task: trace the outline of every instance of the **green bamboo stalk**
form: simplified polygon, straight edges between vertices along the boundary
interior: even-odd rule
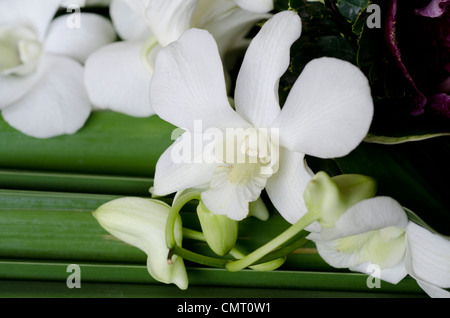
[[[372,293],[375,297],[377,293],[387,293],[392,294],[399,293],[413,295],[424,294],[413,278],[409,277],[396,285],[381,281],[381,288],[373,289],[367,287],[367,276],[359,273],[337,273],[321,272],[287,271],[260,272],[248,270],[232,273],[222,269],[208,268],[188,268],[188,275],[191,287],[198,286],[230,287],[243,288],[291,289],[291,297],[296,297],[297,292],[307,290],[312,291],[359,292]],[[77,264],[80,269],[80,284],[92,282],[134,284],[153,284],[157,283],[148,273],[145,265],[123,264],[88,263],[84,262],[74,263],[66,261],[36,261],[7,259],[0,261],[0,283],[2,279],[15,280],[27,280],[60,281],[63,285],[73,270],[68,270],[69,264]]]
[[[46,139],[38,139],[26,136],[8,125],[4,120],[0,117],[0,168],[26,170],[75,172],[101,174],[126,175],[144,177],[153,177],[157,160],[172,142],[171,137],[172,132],[175,127],[156,116],[145,118],[136,118],[113,112],[106,111],[92,112],[85,126],[75,134],[62,136]]]
[[[143,252],[114,238],[101,227],[92,215],[99,206],[121,196],[113,195],[67,193],[29,191],[0,190],[0,258],[61,259],[71,259],[112,262],[138,262],[145,263],[146,256]],[[274,214],[265,223],[255,218],[249,218],[239,223],[239,234],[238,243],[247,253],[264,244],[283,231],[289,225],[280,215]],[[302,263],[306,262],[307,268],[330,269],[321,259],[313,247],[307,247],[310,249],[295,251],[287,261],[287,268],[303,269]],[[189,229],[200,231],[200,226],[195,210],[195,205],[191,206],[187,205],[181,214],[184,226]],[[183,242],[183,246],[190,250],[209,256],[215,256],[205,242],[194,241],[187,238]]]
[[[13,170],[0,169],[0,189],[28,190],[47,191],[83,193],[109,194],[142,196],[149,195],[149,190],[153,183],[153,178],[133,177],[106,175],[101,175],[74,173],[49,172],[41,171]]]
[[[285,298],[286,303],[290,305],[299,300],[288,298],[322,298],[318,300],[325,298],[399,298],[424,297],[424,294],[382,293],[355,292],[339,291],[305,290],[298,290],[275,288],[212,287],[208,285],[200,286],[191,285],[187,290],[180,290],[175,285],[147,284],[138,283],[134,284],[93,282],[82,283],[82,288],[69,289],[63,281],[8,280],[0,281],[0,298],[34,298],[38,300],[43,298],[147,298],[146,306],[150,305],[163,306],[163,308],[177,308],[177,304],[183,305],[187,298],[224,298],[224,302],[230,302],[237,298],[266,298],[265,302],[273,304],[275,298]],[[46,306],[46,302],[41,303],[33,302],[33,311],[37,305]],[[148,298],[155,298],[153,304]],[[161,298],[166,298],[162,303]],[[108,307],[113,311],[113,307]]]
[[[78,264],[81,268],[83,281],[95,283],[154,284],[146,269],[146,255],[138,249],[114,238],[101,227],[92,215],[92,211],[105,202],[118,197],[109,195],[61,193],[1,190],[0,195],[0,292],[4,280],[59,281],[63,284],[68,277],[67,266],[71,264]],[[273,272],[259,272],[245,270],[233,273],[227,271],[208,268],[195,268],[195,264],[187,262],[189,279],[191,286],[210,285],[232,288],[254,288],[293,289],[300,294],[304,291],[324,290],[339,293],[365,292],[369,293],[403,293],[419,295],[420,290],[412,279],[407,279],[396,285],[382,282],[382,290],[368,290],[366,284],[367,275],[334,270],[326,267],[314,249],[314,245],[306,245],[288,257],[287,265]],[[277,233],[281,233],[288,225],[280,216],[274,215],[264,222],[252,217],[240,222],[238,244],[247,250],[263,244]],[[182,213],[183,224],[195,228],[197,220],[193,209]],[[204,242],[185,240],[182,245],[191,250],[204,250],[208,248]],[[305,271],[306,266],[311,271]]]
[[[23,190],[19,191],[13,190],[0,190],[0,211],[5,212],[12,212],[15,210],[25,210],[43,212],[60,211],[90,212],[94,210],[102,204],[120,197],[119,195],[93,194],[69,193],[65,193],[41,191],[31,191]]]

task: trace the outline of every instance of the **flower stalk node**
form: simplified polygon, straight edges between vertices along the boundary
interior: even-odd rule
[[[173,247],[171,250],[170,248],[167,256],[167,262],[169,265],[173,265],[173,263],[172,258],[174,254],[174,250],[175,250]]]

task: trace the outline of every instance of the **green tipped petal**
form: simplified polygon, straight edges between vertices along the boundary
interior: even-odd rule
[[[210,212],[202,202],[200,202],[197,208],[197,213],[206,240],[210,248],[218,255],[222,256],[227,254],[235,245],[237,239],[238,229],[238,222],[231,219],[224,215],[217,215]]]
[[[338,218],[353,205],[365,199],[371,198],[375,195],[376,189],[375,181],[371,178],[366,176],[353,174],[348,174],[331,177],[324,172],[318,172],[311,180],[307,186],[304,193],[304,200],[309,212],[320,215],[320,222],[322,226],[326,228],[333,227]]]
[[[167,261],[167,256],[169,252],[165,242],[165,227],[170,208],[166,203],[157,200],[132,197],[127,197],[111,201],[99,207],[93,214],[103,228],[117,238],[144,251],[148,255],[147,263],[147,267],[150,274],[154,279],[164,283],[173,283],[181,289],[186,289],[188,286],[188,279],[183,259],[175,255],[171,258],[173,263],[170,266]],[[175,239],[181,247],[182,233],[181,218],[179,216],[175,225]]]
[[[363,200],[374,197],[376,193],[376,183],[374,179],[370,177],[364,175],[352,174],[343,174],[331,178],[336,184],[348,207],[352,206],[357,203]]]
[[[249,203],[249,216],[253,216],[262,221],[267,221],[269,218],[269,212],[263,200],[262,200],[260,196],[257,200]]]

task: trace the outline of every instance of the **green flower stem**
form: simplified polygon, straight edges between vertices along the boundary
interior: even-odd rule
[[[229,262],[226,266],[227,269],[232,272],[241,270],[257,262],[265,256],[278,248],[288,241],[295,237],[299,233],[307,226],[316,221],[320,218],[320,214],[310,212],[306,214],[296,223],[290,227],[285,231],[272,240],[241,259],[235,261]]]
[[[241,259],[247,255],[244,253],[240,250],[239,250],[237,246],[235,246],[230,250],[229,254],[235,258],[236,259]]]
[[[225,268],[226,264],[231,260],[211,257],[206,256],[187,250],[177,245],[172,249],[170,250],[168,258],[170,264],[172,254],[175,254],[184,259],[190,261],[203,265],[213,267],[221,268]]]
[[[298,236],[291,240],[291,241],[280,248],[268,254],[257,261],[253,264],[255,265],[272,261],[273,260],[280,258],[285,257],[297,249],[305,244],[309,241],[306,237],[309,233],[305,231],[301,231]]]
[[[309,241],[306,238],[308,232],[301,231],[298,235],[284,243],[282,247],[268,254],[250,266],[248,268],[258,271],[272,271],[278,268],[285,262],[287,255],[299,247]],[[247,255],[241,251],[236,245],[229,253],[236,259],[241,259]]]
[[[206,239],[203,233],[201,232],[186,228],[183,228],[183,239],[185,238],[200,241],[206,242]]]
[[[175,235],[174,233],[175,223],[181,209],[184,205],[192,200],[200,200],[200,194],[198,191],[188,190],[181,193],[174,201],[170,210],[166,223],[166,228],[165,232],[167,248],[170,250],[176,246]]]
[[[156,37],[152,34],[147,40],[142,49],[141,54],[141,60],[145,67],[146,67],[150,74],[153,74],[154,70],[153,64],[152,66],[148,60],[148,56],[153,48],[157,45],[158,45],[158,41]]]

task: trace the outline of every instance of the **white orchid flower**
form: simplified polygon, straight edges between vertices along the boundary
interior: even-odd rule
[[[450,240],[431,231],[407,219],[407,216],[402,207],[394,199],[387,197],[377,197],[362,201],[352,207],[338,219],[334,227],[322,229],[309,235],[307,238],[315,242],[320,255],[327,263],[336,268],[348,268],[353,271],[369,274],[375,274],[374,269],[379,268],[379,278],[390,283],[396,284],[408,274],[416,280],[421,288],[432,298],[450,298],[450,292],[444,289],[450,287]]]
[[[275,206],[287,221],[295,223],[306,211],[301,194],[312,175],[304,161],[305,154],[325,158],[345,156],[360,143],[368,131],[373,116],[373,105],[368,81],[358,68],[347,62],[332,58],[322,58],[314,60],[307,65],[291,90],[282,111],[278,102],[278,82],[288,67],[290,46],[301,34],[301,21],[297,14],[288,10],[277,14],[267,21],[248,48],[238,76],[234,95],[236,111],[230,106],[227,96],[222,65],[217,46],[212,36],[203,30],[193,29],[188,31],[177,41],[159,51],[152,80],[150,96],[152,106],[159,117],[188,131],[162,155],[157,163],[154,186],[154,195],[164,195],[188,188],[206,186],[201,198],[206,207],[215,214],[225,214],[232,219],[240,220],[248,216],[248,203],[257,199],[264,187]],[[232,140],[225,140],[224,145],[241,151],[250,162],[238,163],[217,157],[218,163],[202,159],[203,153],[187,153],[193,162],[174,161],[174,156],[181,149],[184,142],[196,139],[196,124],[201,120],[202,131],[213,129],[223,131],[233,128],[244,130],[243,137],[236,143]],[[248,141],[259,134],[262,144],[248,147]],[[224,140],[216,139],[219,144]],[[263,131],[272,132],[264,135]]]
[[[109,109],[138,117],[145,117],[155,114],[148,100],[150,82],[153,70],[154,59],[161,48],[178,39],[181,34],[192,27],[206,29],[214,35],[220,46],[223,55],[230,49],[235,47],[257,21],[269,17],[269,14],[250,12],[239,8],[233,0],[148,0],[144,1],[126,0],[113,0],[110,7],[110,12],[113,23],[119,35],[123,41],[117,42],[102,48],[90,56],[86,63],[85,80],[89,96],[96,107],[100,109]]]
[[[316,243],[319,254],[327,263],[336,268],[348,268],[351,270],[371,274],[375,264],[380,270],[380,279],[396,284],[407,275],[404,263],[406,244],[405,237],[408,220],[406,213],[397,201],[388,197],[376,197],[361,201],[351,207],[337,219],[334,225],[329,227],[321,227],[320,232],[312,233],[307,237]]]
[[[95,14],[80,14],[81,28],[69,28],[68,23],[69,15],[61,16],[52,21],[61,1],[57,0],[40,1],[26,0],[0,0],[0,107],[3,117],[10,125],[28,135],[40,138],[45,138],[63,134],[71,134],[81,128],[91,112],[91,106],[84,85],[82,63],[91,52],[115,39],[114,29],[108,20]]]
[[[103,228],[117,238],[129,244],[138,248],[147,254],[147,267],[150,274],[154,279],[167,284],[172,283],[176,284],[181,289],[186,289],[188,285],[188,279],[183,259],[175,255],[171,256],[172,264],[168,264],[167,259],[169,251],[166,245],[165,236],[165,229],[167,217],[169,213],[170,206],[161,201],[150,199],[131,197],[125,197],[105,203],[94,212],[94,216]],[[181,247],[182,235],[181,219],[179,216],[175,223],[174,233],[177,244]]]
[[[443,288],[450,288],[450,239],[434,233],[412,222],[410,222],[406,228],[406,239],[407,245],[405,261],[406,269],[409,275],[416,279],[419,285],[430,297],[439,298],[450,298],[450,292]]]
[[[408,274],[413,277],[427,294],[433,297],[450,297],[450,293],[442,288],[450,288],[450,240],[408,220],[408,216],[403,207],[396,201],[389,197],[371,197],[373,186],[367,177],[346,175],[330,178],[325,174],[320,172],[312,180],[305,191],[305,198],[309,211],[313,216],[318,215],[317,222],[308,228],[311,233],[307,238],[315,242],[320,255],[327,263],[336,268],[348,268],[353,271],[369,274],[388,282],[396,284]]]

